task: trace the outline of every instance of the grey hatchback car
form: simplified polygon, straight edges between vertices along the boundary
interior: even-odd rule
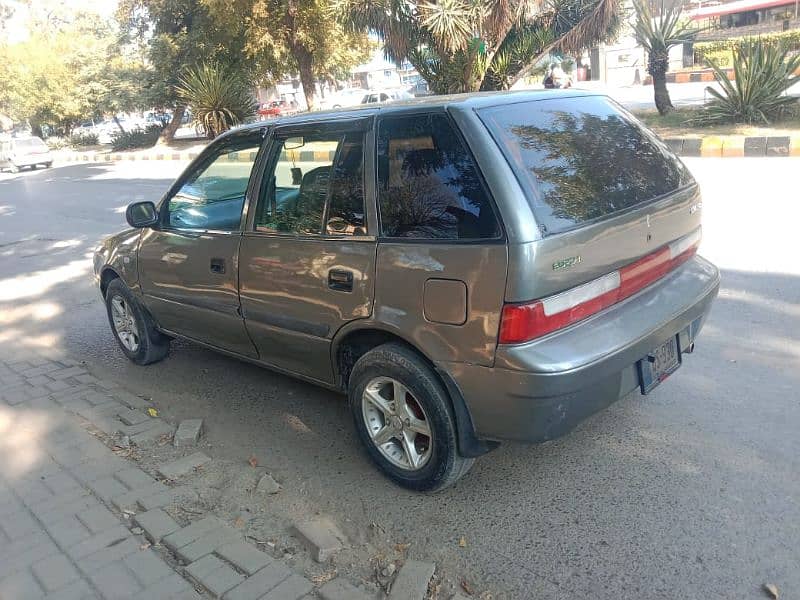
[[[218,137],[182,174],[157,205],[140,201],[127,207],[129,229],[104,241],[94,257],[94,269],[115,337],[127,357],[141,366],[165,358],[171,338],[179,337],[346,394],[359,437],[374,463],[396,483],[415,490],[437,490],[456,482],[478,457],[505,440],[539,442],[562,436],[587,417],[636,389],[645,395],[679,368],[693,347],[719,288],[719,270],[696,254],[701,237],[701,196],[696,182],[666,145],[607,97],[567,90],[454,96],[298,116],[240,128]]]

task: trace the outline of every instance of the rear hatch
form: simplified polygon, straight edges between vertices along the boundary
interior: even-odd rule
[[[477,113],[512,168],[529,203],[540,234],[539,240],[509,246],[509,273],[504,314],[501,343],[523,342],[576,322],[647,287],[692,256],[700,240],[700,194],[691,174],[667,146],[632,116],[605,96],[581,96],[534,99],[478,109]],[[515,312],[520,323],[539,319],[535,330],[521,328],[514,332],[506,329],[517,304],[522,309]]]
[[[41,156],[49,153],[49,148],[39,137],[30,137],[32,138],[15,139],[13,145],[13,154],[18,157],[32,158]]]

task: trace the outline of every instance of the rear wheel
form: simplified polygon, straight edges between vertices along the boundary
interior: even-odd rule
[[[9,161],[9,169],[11,173],[18,173],[19,171],[19,167],[15,164],[13,162]]]
[[[115,337],[124,354],[133,362],[140,365],[145,365],[161,360],[168,354],[169,346],[169,339],[157,330],[153,321],[149,314],[120,279],[114,279],[109,283],[106,293],[106,302],[108,318]]]
[[[458,455],[456,424],[446,392],[428,365],[414,352],[401,344],[389,343],[378,347],[367,353],[356,362],[349,380],[349,400],[351,410],[359,436],[372,460],[384,474],[401,486],[418,491],[437,491],[452,485],[469,470],[474,461]]]

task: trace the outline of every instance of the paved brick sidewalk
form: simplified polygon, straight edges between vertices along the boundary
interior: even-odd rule
[[[32,598],[84,599],[97,598],[197,598],[201,597],[142,536],[132,534],[125,520],[108,507],[101,492],[126,493],[150,476],[116,455],[86,429],[90,425],[75,416],[81,414],[98,417],[101,426],[111,412],[144,402],[123,392],[111,390],[72,361],[30,357],[0,360],[0,599],[17,600]],[[164,423],[155,422],[150,425],[158,432],[167,429]]]
[[[239,531],[210,514],[182,526],[161,508],[196,494],[190,484],[171,485],[171,476],[160,482],[130,461],[116,455],[106,443],[124,436],[137,446],[170,441],[174,427],[149,413],[147,401],[95,377],[74,361],[58,356],[18,355],[8,359],[9,350],[0,348],[0,600],[24,600],[30,598],[84,599],[99,598],[107,600],[134,598],[162,600],[210,597],[228,600],[368,600],[374,597],[339,577],[316,588],[313,582],[246,542]],[[390,598],[422,599],[435,566],[423,564],[428,576],[400,578]],[[198,452],[160,467],[159,472],[183,474],[211,459]],[[403,568],[411,574],[412,564]]]

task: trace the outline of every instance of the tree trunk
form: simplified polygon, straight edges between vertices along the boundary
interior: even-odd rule
[[[126,133],[118,118],[115,113],[114,117],[113,115],[113,120],[116,125],[119,129],[122,134]]]
[[[312,54],[301,44],[294,44],[291,46],[293,55],[298,66],[300,80],[302,84],[308,110],[313,110],[315,97],[315,80],[313,71]]]
[[[171,120],[162,132],[159,139],[159,143],[169,144],[174,140],[175,134],[180,125],[186,109],[186,105],[182,103],[176,106]]]
[[[654,97],[656,107],[660,115],[664,115],[674,109],[669,94],[666,83],[666,72],[651,73],[653,81]]]

